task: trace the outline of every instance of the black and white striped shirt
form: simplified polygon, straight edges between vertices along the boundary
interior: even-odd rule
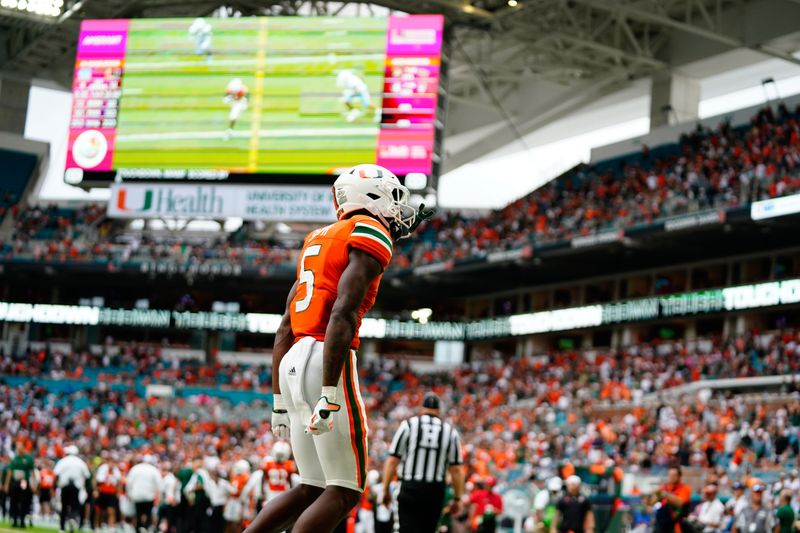
[[[393,438],[390,454],[400,459],[400,469],[399,480],[404,481],[410,481],[434,483],[443,483],[449,466],[462,464],[462,454],[460,438],[458,432],[448,423],[443,421],[437,417],[424,414],[404,420]]]

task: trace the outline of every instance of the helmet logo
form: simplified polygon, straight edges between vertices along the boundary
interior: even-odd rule
[[[345,192],[343,188],[340,188],[335,190],[335,196],[337,207],[342,205],[346,203],[347,201],[347,197]]]
[[[359,177],[363,179],[378,178],[378,179],[383,178],[383,173],[381,169],[369,169],[371,170],[375,170],[375,175],[371,176],[367,173],[367,169],[361,168],[358,172]]]

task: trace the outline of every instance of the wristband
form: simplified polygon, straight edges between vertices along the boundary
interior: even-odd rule
[[[287,412],[287,406],[285,401],[282,397],[282,394],[273,394],[273,412]]]
[[[321,390],[321,397],[325,397],[329,403],[336,403],[337,390],[337,386],[323,386]]]

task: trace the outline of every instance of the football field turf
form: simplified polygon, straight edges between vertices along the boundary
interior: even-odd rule
[[[342,90],[336,86],[337,72],[347,68],[363,79],[377,108],[381,106],[385,61],[386,21],[363,19],[343,24],[338,18],[333,28],[308,26],[307,21],[287,21],[283,19],[211,20],[214,27],[206,55],[197,50],[197,40],[188,34],[189,20],[133,21],[129,31],[114,157],[114,167],[143,168],[223,168],[238,171],[306,173],[330,172],[333,168],[374,161],[379,127],[373,110],[365,108],[362,116],[349,123],[345,118],[347,110],[342,101]],[[239,77],[249,90],[248,107],[239,117],[232,132],[228,133],[230,105],[223,101],[228,82]]]
[[[23,531],[30,533],[52,533],[58,529],[55,527],[46,528],[44,527],[37,527],[21,529],[19,528],[12,528],[9,522],[0,521],[0,533],[17,533]]]

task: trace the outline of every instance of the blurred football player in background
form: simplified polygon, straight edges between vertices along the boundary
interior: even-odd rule
[[[294,484],[293,479],[296,475],[296,468],[294,462],[290,460],[291,454],[291,449],[289,444],[284,441],[277,441],[272,448],[272,457],[268,458],[263,467],[265,483],[267,488],[266,495],[266,501],[270,501],[291,488]]]
[[[342,90],[342,101],[347,110],[345,116],[346,122],[353,122],[362,116],[369,110],[373,112],[373,120],[376,122],[380,121],[380,111],[372,102],[369,90],[364,80],[352,71],[347,69],[338,72],[336,84],[338,88]]]
[[[199,56],[203,56],[207,62],[211,62],[212,53],[211,49],[212,37],[212,27],[205,19],[198,17],[193,22],[188,30],[189,36],[195,39],[195,49],[194,53]]]
[[[117,519],[117,510],[119,506],[119,494],[121,486],[122,474],[108,452],[102,452],[101,457],[102,462],[98,467],[93,478],[94,490],[94,503],[96,510],[94,517],[94,526],[98,529],[102,524],[112,529],[116,527]]]
[[[248,100],[247,96],[249,92],[248,87],[244,84],[240,78],[234,78],[228,83],[223,101],[230,106],[229,119],[229,126],[224,135],[224,140],[230,140],[237,121],[242,112],[246,110],[248,106]]]

